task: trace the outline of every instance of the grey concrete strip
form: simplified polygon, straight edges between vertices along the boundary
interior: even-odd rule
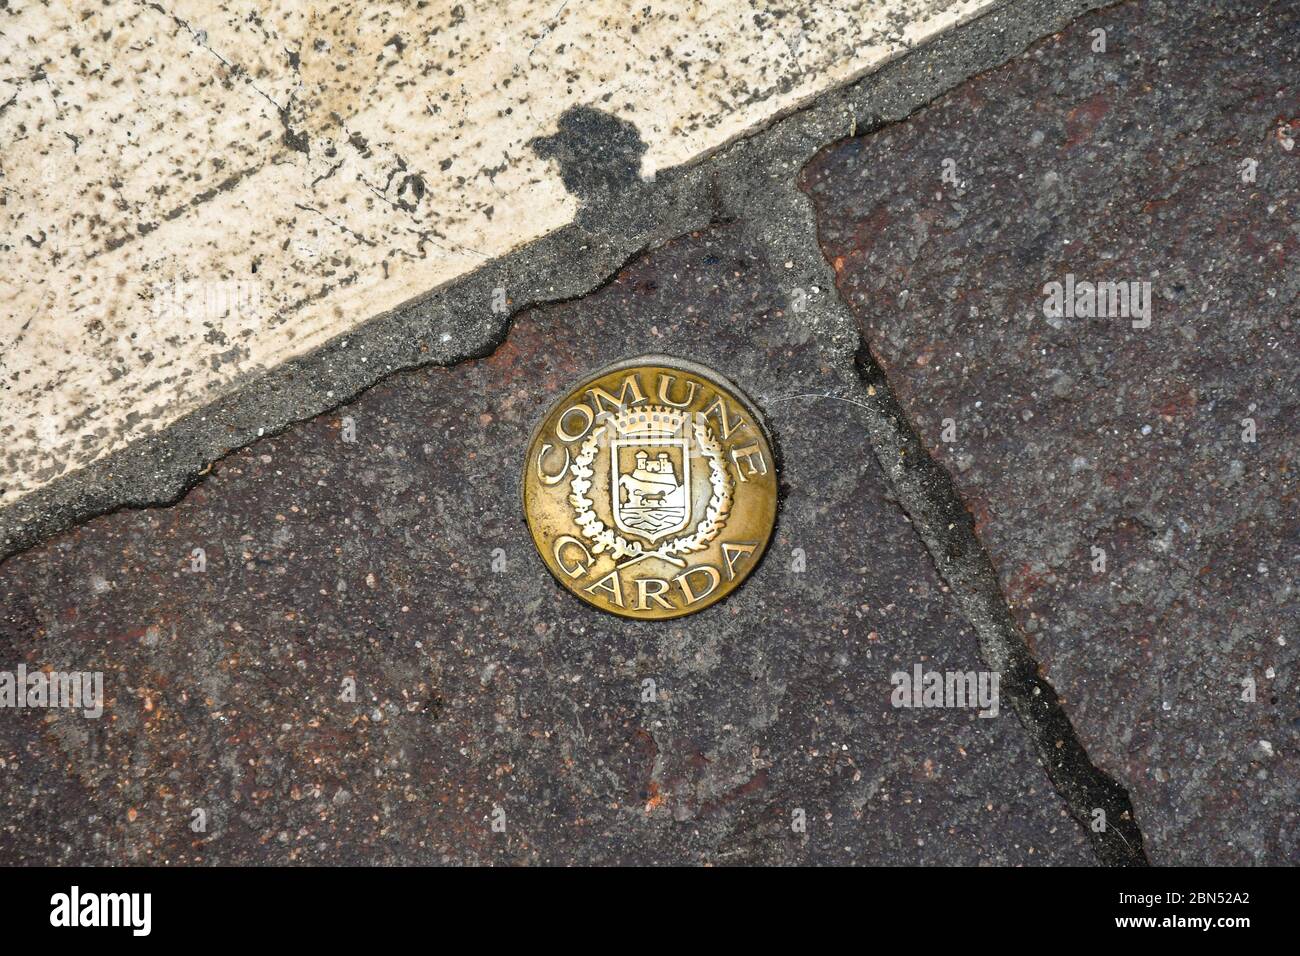
[[[807,170],[826,255],[921,444],[951,475],[1000,574],[976,587],[990,599],[986,611],[1025,633],[1093,760],[1129,789],[1154,862],[1172,864],[1287,864],[1300,852],[1297,806],[1297,571],[1300,384],[1295,355],[1300,243],[1295,214],[1300,198],[1300,103],[1295,86],[1300,11],[1292,3],[1126,3],[1089,15],[1012,63],[962,86],[903,123],[827,149]],[[1129,302],[1096,303],[1094,283],[1122,283]],[[1005,590],[1014,623],[994,599]],[[1056,308],[1068,285],[1070,309]]]
[[[847,89],[825,95],[806,108],[697,165],[673,168],[645,183],[640,174],[647,146],[635,127],[597,109],[583,108],[566,113],[557,130],[534,145],[557,162],[562,181],[579,202],[576,222],[415,302],[364,324],[354,333],[278,366],[156,434],[149,435],[77,473],[58,479],[0,512],[0,554],[10,554],[75,521],[122,506],[138,506],[175,501],[215,458],[258,437],[333,407],[396,370],[426,363],[447,363],[488,352],[501,340],[513,311],[533,303],[581,294],[595,287],[633,254],[713,218],[717,184],[738,180],[744,164],[758,163],[791,176],[818,144],[886,119],[897,119],[972,73],[994,66],[1093,3],[1041,1],[1010,3],[916,50]],[[505,296],[505,314],[492,309]]]

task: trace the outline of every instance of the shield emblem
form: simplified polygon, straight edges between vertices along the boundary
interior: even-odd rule
[[[612,442],[610,486],[614,523],[623,532],[639,536],[652,544],[659,539],[684,529],[691,519],[690,459],[687,438],[645,437],[617,439]]]

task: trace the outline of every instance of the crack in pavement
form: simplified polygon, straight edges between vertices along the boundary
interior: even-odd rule
[[[991,559],[975,531],[975,518],[966,508],[947,471],[930,456],[900,406],[868,343],[856,332],[844,358],[853,373],[842,392],[821,397],[839,399],[864,410],[870,445],[902,510],[928,550],[941,580],[950,587],[962,614],[977,632],[982,658],[1001,675],[1001,688],[1028,734],[1050,780],[1088,836],[1098,858],[1107,865],[1148,866],[1143,840],[1127,790],[1093,763],[1011,613]],[[748,179],[741,178],[722,195],[724,204],[776,262],[836,293],[810,299],[809,320],[835,327],[856,329],[856,322],[838,290],[835,274],[824,254],[811,198],[779,171],[755,170]],[[761,226],[772,218],[781,221],[785,228],[773,232]],[[863,135],[871,135],[891,124],[878,121]]]
[[[985,662],[1001,674],[1001,688],[1030,736],[1051,781],[1066,802],[1072,815],[1085,829],[1099,858],[1108,865],[1147,865],[1144,843],[1127,790],[1092,762],[1050,682],[1045,677],[1012,616],[991,559],[975,532],[975,519],[963,503],[947,471],[931,457],[906,418],[881,367],[864,340],[855,359],[863,387],[872,447],[903,509],[930,554],[941,578],[949,585],[964,616],[975,628]],[[1103,820],[1104,830],[1094,826]]]

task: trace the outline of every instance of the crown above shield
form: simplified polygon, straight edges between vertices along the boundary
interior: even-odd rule
[[[650,405],[637,408],[623,408],[613,421],[614,426],[620,436],[627,438],[633,437],[640,438],[657,437],[681,434],[689,416],[685,411],[664,406]]]

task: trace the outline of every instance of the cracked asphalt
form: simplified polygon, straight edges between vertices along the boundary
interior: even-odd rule
[[[1296,5],[1138,2],[1095,11],[912,113],[828,144],[805,163],[763,165],[761,149],[719,160],[760,169],[748,180],[696,172],[708,205],[660,219],[692,225],[654,239],[590,293],[520,311],[483,356],[392,374],[341,407],[222,456],[176,504],[100,515],[0,563],[0,665],[104,672],[105,716],[31,710],[0,714],[0,859],[7,863],[527,863],[884,864],[1297,863],[1296,621],[1297,292]],[[747,583],[717,607],[664,624],[610,619],[562,592],[534,554],[518,503],[519,458],[541,412],[589,369],[640,353],[677,354],[719,369],[762,407],[780,463],[781,500],[775,541]],[[631,189],[636,132],[575,112],[567,133],[539,145],[587,205],[578,223],[598,230],[598,206]],[[1006,668],[1007,698],[996,717],[972,709],[892,707],[893,674]],[[1150,282],[1150,321],[1050,314],[1044,286],[1072,280]],[[581,144],[594,136],[610,143],[594,169]]]

